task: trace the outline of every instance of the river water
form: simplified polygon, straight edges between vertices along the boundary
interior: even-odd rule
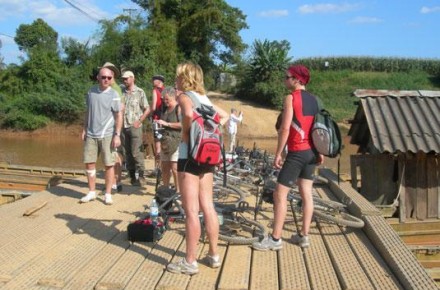
[[[0,140],[0,162],[7,162],[16,165],[24,165],[73,169],[83,169],[82,156],[83,141],[76,135],[66,135],[37,136],[14,136],[2,137]],[[255,139],[238,138],[238,144],[248,148],[253,148],[254,145],[261,150],[267,150],[267,152],[273,154],[276,148],[277,139],[273,138]],[[344,136],[344,147],[341,158],[341,173],[345,173],[349,174],[350,170],[349,165],[349,155],[356,153],[357,147],[349,144],[349,138]],[[336,170],[337,166],[337,159],[327,158],[323,166]],[[226,139],[224,144],[228,144]]]
[[[83,143],[79,136],[61,135],[51,135],[50,137],[44,136],[14,136],[2,137],[0,141],[0,161],[4,161],[16,165],[26,165],[48,167],[55,167],[73,169],[82,169],[85,167],[82,163],[82,145]]]

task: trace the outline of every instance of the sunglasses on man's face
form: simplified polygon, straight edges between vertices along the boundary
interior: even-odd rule
[[[101,80],[107,80],[105,79],[110,80],[114,77],[110,76],[101,76]]]

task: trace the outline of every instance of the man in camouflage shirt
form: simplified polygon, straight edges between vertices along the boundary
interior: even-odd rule
[[[131,184],[141,186],[145,185],[144,173],[145,169],[142,138],[142,124],[143,122],[150,112],[150,108],[144,90],[135,85],[135,77],[132,71],[125,71],[122,76],[124,84],[122,91],[125,98],[124,128],[125,140],[126,166],[131,178]],[[136,178],[136,170],[139,174],[138,180]]]

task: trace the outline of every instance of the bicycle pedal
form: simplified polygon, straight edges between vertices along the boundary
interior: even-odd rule
[[[237,207],[237,209],[242,210],[240,211],[247,210],[249,207],[249,203],[245,201],[241,201],[241,203],[240,201]]]

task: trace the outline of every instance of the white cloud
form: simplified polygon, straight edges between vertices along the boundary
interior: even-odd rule
[[[0,0],[0,10],[2,11],[0,14],[0,21],[7,19],[8,17],[13,16],[21,15],[25,13],[26,9],[25,5],[23,5],[23,1],[17,0]]]
[[[32,19],[41,18],[51,25],[71,26],[72,25],[86,25],[93,21],[92,19],[102,19],[108,17],[107,13],[103,11],[98,7],[94,5],[88,0],[80,0],[70,1],[76,8],[63,1],[36,0],[34,1],[10,0],[0,0],[0,9],[2,13],[0,16],[0,21],[3,21],[10,17],[27,19],[25,18],[34,18]]]
[[[349,22],[349,23],[360,24],[375,24],[383,22],[383,20],[375,17],[366,17],[360,16],[355,18],[350,21]]]
[[[275,18],[280,17],[284,17],[289,15],[288,10],[266,10],[268,11],[263,11],[259,13],[259,16],[264,17],[270,17]]]
[[[429,7],[423,6],[420,11],[420,13],[424,14],[440,12],[440,6],[433,7]]]
[[[323,14],[328,13],[342,13],[352,11],[357,9],[361,6],[358,4],[347,4],[349,3],[343,4],[342,4],[320,3],[322,4],[307,5],[303,5],[298,8],[298,11],[302,14],[310,14],[319,13]]]

